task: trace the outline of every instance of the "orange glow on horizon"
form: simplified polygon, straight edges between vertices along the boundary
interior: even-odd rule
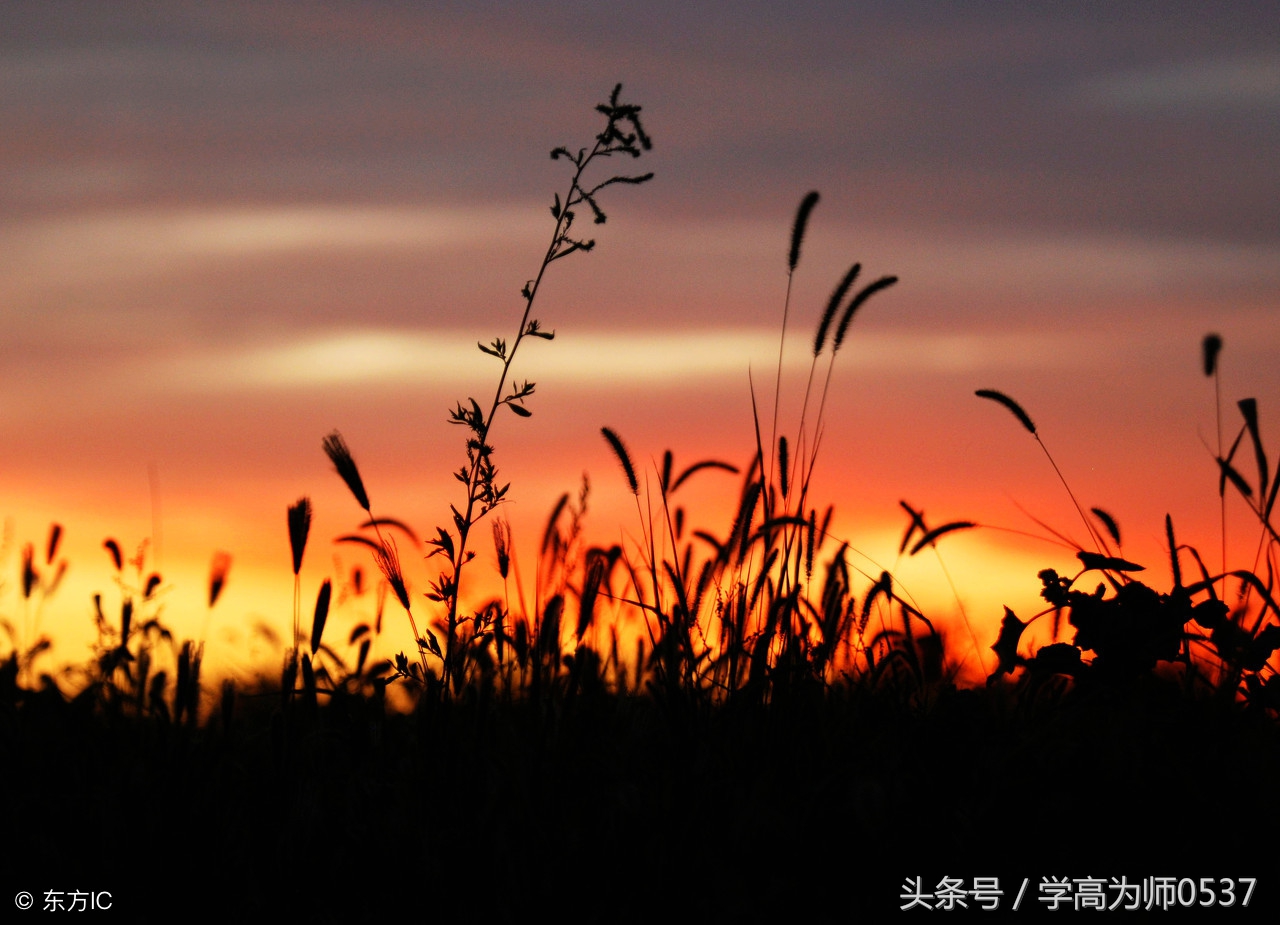
[[[70,565],[55,595],[23,602],[10,578],[0,605],[15,631],[51,635],[56,647],[42,659],[42,670],[86,663],[94,641],[91,598],[99,593],[108,622],[117,621],[121,591],[101,541],[115,537],[128,557],[145,541],[147,559],[141,576],[126,569],[122,579],[136,591],[153,568],[164,576],[154,600],[138,604],[140,618],[157,616],[174,632],[175,640],[205,638],[205,692],[216,691],[219,677],[232,676],[247,684],[257,674],[274,679],[290,634],[292,590],[284,509],[293,499],[271,497],[278,489],[254,486],[251,503],[239,508],[195,498],[164,502],[159,545],[137,511],[123,522],[85,506],[58,515],[65,530],[60,556]],[[883,569],[893,574],[896,591],[927,615],[948,642],[947,657],[960,664],[958,679],[979,684],[996,664],[991,650],[1006,604],[1025,620],[1043,609],[1036,573],[1047,566],[1072,575],[1078,567],[1072,550],[1005,502],[965,509],[963,487],[956,486],[962,505],[936,514],[925,508],[931,527],[960,517],[980,522],[980,527],[951,535],[912,558],[897,553],[907,516],[891,502],[877,505],[829,494],[837,512],[814,570],[815,583],[839,544],[848,540],[858,600]],[[332,579],[336,601],[325,634],[325,643],[351,661],[355,656],[346,639],[357,624],[373,622],[377,593],[351,596],[352,568],[362,569],[367,590],[379,579],[368,552],[331,540],[358,527],[360,512],[334,474],[328,471],[310,493],[318,510],[302,572],[303,631],[306,635],[320,580]],[[472,536],[477,557],[465,573],[464,612],[523,587],[524,603],[512,602],[512,613],[528,612],[537,587],[537,547],[547,515],[560,491],[574,490],[556,461],[529,469],[519,460],[521,494],[497,513],[513,523],[516,566],[505,592],[497,575],[488,521],[481,522]],[[635,501],[606,451],[583,454],[594,461],[583,545],[620,543],[639,568],[643,559]],[[708,471],[673,496],[673,503],[689,504],[683,545],[695,527],[723,536],[733,516],[742,477]],[[1116,510],[1126,534],[1124,554],[1150,568],[1136,576],[1160,591],[1169,587],[1162,523],[1139,526]],[[24,542],[40,551],[48,526],[38,505],[14,510],[5,568],[12,577]],[[432,625],[443,611],[421,597],[437,568],[402,545],[401,554],[420,626]],[[371,655],[372,661],[415,650],[406,618],[392,597],[386,600],[382,633]],[[1174,520],[1181,541],[1197,545],[1208,564],[1216,561],[1217,504],[1205,503],[1191,522]],[[1060,486],[1048,506],[1027,504],[1028,513],[1077,542],[1085,532]],[[433,533],[431,509],[447,510],[448,494],[435,492],[418,498],[410,511],[374,509],[406,520],[424,536]],[[1232,563],[1251,561],[1256,537],[1236,504],[1229,515]],[[222,549],[233,556],[227,584],[214,610],[207,608],[208,574],[212,556]],[[820,494],[841,480],[835,467],[820,465],[814,493],[820,510],[826,505]],[[1024,637],[1023,652],[1049,641],[1046,619]],[[373,498],[390,496],[380,483],[369,481]],[[273,500],[279,514],[260,516]],[[52,572],[36,555],[39,571]],[[701,622],[710,631],[710,613]]]

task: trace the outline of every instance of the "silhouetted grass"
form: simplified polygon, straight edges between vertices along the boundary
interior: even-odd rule
[[[857,289],[858,263],[841,277],[818,320],[802,409],[794,431],[782,433],[779,369],[767,442],[758,412],[745,467],[709,458],[678,467],[669,449],[653,474],[641,473],[618,431],[602,427],[640,521],[634,544],[595,548],[582,541],[589,488],[564,496],[548,517],[527,598],[508,525],[495,515],[491,530],[503,595],[470,609],[460,584],[475,555],[475,526],[506,499],[488,441],[501,406],[524,418],[532,383],[506,384],[522,339],[551,337],[529,314],[548,265],[594,243],[570,236],[575,206],[605,221],[596,195],[605,185],[642,182],[649,175],[586,183],[585,170],[596,157],[649,150],[636,108],[612,93],[594,147],[552,152],[576,167],[566,195],[551,206],[556,227],[513,340],[479,347],[502,364],[492,403],[461,402],[451,417],[468,431],[458,477],[466,496],[424,545],[441,567],[423,601],[410,592],[399,548],[424,548],[410,524],[374,512],[352,452],[336,431],[321,446],[365,515],[357,530],[336,540],[365,549],[379,577],[376,614],[339,641],[323,641],[335,599],[368,593],[362,569],[324,580],[306,633],[300,576],[313,510],[305,496],[286,509],[294,582],[293,624],[279,676],[204,691],[202,640],[177,640],[161,618],[162,577],[148,570],[145,544],[128,560],[114,539],[105,543],[119,597],[92,601],[98,637],[94,658],[69,681],[38,671],[50,645],[39,629],[40,606],[59,586],[61,526],[52,528],[42,556],[26,544],[15,589],[23,619],[3,621],[12,646],[0,666],[0,784],[5,790],[13,889],[109,889],[125,917],[193,907],[244,919],[263,914],[348,922],[431,914],[511,921],[551,915],[603,921],[812,919],[843,922],[862,910],[898,911],[904,878],[1000,876],[1008,908],[1021,877],[1261,877],[1252,912],[1274,903],[1270,860],[1243,833],[1272,834],[1280,816],[1280,706],[1275,467],[1264,452],[1256,401],[1240,402],[1241,433],[1217,453],[1221,492],[1239,492],[1258,518],[1258,559],[1247,569],[1210,569],[1167,520],[1168,592],[1135,579],[1142,566],[1123,557],[1117,517],[1072,499],[1094,541],[1074,575],[1039,573],[1046,608],[1024,621],[1007,608],[998,638],[959,644],[990,647],[998,661],[985,686],[965,690],[954,683],[960,656],[886,570],[864,576],[850,561],[850,545],[828,533],[834,510],[811,497],[831,368],[857,310],[897,281],[887,275]],[[735,513],[718,528],[689,524],[685,502],[691,487],[731,476],[740,479]],[[908,503],[900,555],[916,555],[977,524],[963,519],[933,525]],[[418,655],[377,656],[389,598],[408,615]],[[788,249],[783,338],[792,312],[790,290],[817,193],[801,201]],[[1023,630],[1044,616],[1055,621],[1054,642],[1030,652]],[[983,389],[1041,443],[1030,415],[1006,393]],[[210,573],[209,610],[228,580],[230,557],[217,555]],[[811,408],[817,362],[829,348],[826,382]],[[1252,479],[1236,463],[1246,436],[1254,452]],[[1205,372],[1216,373],[1221,340],[1205,345]],[[387,708],[393,685],[408,693],[408,712]]]

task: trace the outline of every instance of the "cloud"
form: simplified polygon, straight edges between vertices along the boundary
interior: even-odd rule
[[[166,376],[159,377],[166,387],[217,390],[268,390],[286,388],[322,388],[340,385],[452,383],[474,379],[490,365],[496,376],[499,361],[480,355],[475,338],[460,332],[354,330],[172,361]],[[745,375],[749,365],[776,364],[778,344],[776,333],[732,330],[648,335],[629,333],[580,333],[557,337],[553,343],[529,340],[523,344],[514,369],[521,379],[545,377],[572,384],[598,386],[614,383],[624,387],[647,383]]]
[[[536,241],[546,233],[543,209],[521,204],[510,206],[466,208],[427,208],[357,205],[286,205],[202,208],[145,208],[79,213],[0,226],[0,264],[13,266],[8,279],[51,280],[59,285],[124,275],[135,277],[174,270],[174,262],[197,262],[339,249],[354,250],[414,249],[419,251],[466,247],[489,243]]]
[[[1114,73],[1090,80],[1079,89],[1080,96],[1089,101],[1120,109],[1231,109],[1274,108],[1280,106],[1280,56],[1231,58]]]
[[[447,384],[475,380],[490,363],[496,376],[498,361],[480,356],[475,340],[465,333],[362,329],[165,360],[155,374],[140,377],[162,390],[229,392],[326,389],[342,386]],[[629,332],[581,332],[558,336],[553,343],[525,342],[513,368],[519,379],[553,381],[570,388],[631,389],[644,384],[683,384],[713,380],[745,382],[749,369],[759,376],[777,369],[778,333],[770,330],[726,329],[648,334]],[[950,373],[974,371],[1062,369],[1087,366],[1112,357],[1132,357],[1133,349],[1127,338],[1100,339],[1090,333],[1020,332],[1001,334],[964,334],[866,331],[848,343],[836,362],[841,369],[880,374]],[[790,339],[783,366],[789,374],[806,373],[812,359],[806,337]],[[1148,347],[1159,349],[1159,338],[1141,333]],[[829,353],[819,360],[819,376],[825,376]]]

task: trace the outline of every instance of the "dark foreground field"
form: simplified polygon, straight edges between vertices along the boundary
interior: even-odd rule
[[[184,918],[212,908],[240,918],[259,912],[311,921],[428,920],[447,913],[485,920],[651,921],[854,920],[866,911],[900,912],[906,880],[919,877],[923,893],[934,894],[944,877],[960,880],[970,915],[980,908],[974,878],[998,878],[998,908],[1009,913],[1025,877],[1031,878],[1018,915],[1046,912],[1044,878],[1101,879],[1110,905],[1120,878],[1185,877],[1227,899],[1223,879],[1258,878],[1248,908],[1173,908],[1156,914],[1256,920],[1277,908],[1276,831],[1280,816],[1280,741],[1273,721],[1150,682],[1126,691],[1079,691],[1061,701],[1030,703],[1027,689],[935,690],[926,701],[864,691],[814,690],[767,704],[702,705],[665,697],[590,693],[529,703],[467,698],[428,705],[411,716],[385,715],[367,699],[350,697],[316,710],[277,697],[241,698],[229,724],[216,714],[202,726],[107,714],[49,691],[34,695],[9,684],[0,713],[0,776],[6,796],[7,888],[33,893],[38,913],[49,891],[109,891],[117,916]]]

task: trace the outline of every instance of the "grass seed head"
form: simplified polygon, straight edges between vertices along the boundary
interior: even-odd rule
[[[1216,374],[1218,357],[1223,345],[1222,337],[1215,333],[1210,333],[1204,337],[1202,344],[1202,358],[1205,377],[1212,377]]]
[[[110,555],[115,569],[118,572],[122,570],[123,560],[121,550],[118,543],[113,539],[106,539],[103,545]]]
[[[1036,428],[1029,416],[1021,406],[1012,398],[996,390],[988,389],[980,389],[975,391],[975,396],[995,401],[1003,405],[1013,413],[1027,430],[1033,435],[1037,433]]]
[[[509,576],[510,564],[510,526],[505,520],[499,519],[494,521],[492,528],[494,546],[500,576],[505,580]]]
[[[346,484],[361,507],[367,512],[371,512],[369,499],[355,462],[341,434],[335,430],[324,438],[322,446],[337,472]]]
[[[603,427],[601,431],[613,450],[623,470],[630,491],[635,495],[639,494],[638,480],[631,457],[620,437],[611,428]]]
[[[1090,510],[1104,527],[1113,540],[1117,545],[1121,545],[1121,533],[1118,523],[1112,515],[1107,511],[1098,507],[1092,507]]]
[[[788,262],[789,272],[793,272],[798,265],[801,249],[809,218],[820,197],[818,191],[811,191],[803,199],[797,211],[793,226],[791,238]]]
[[[39,581],[39,576],[34,567],[34,550],[32,544],[28,543],[24,546],[23,557],[22,584],[22,595],[24,600],[30,599],[33,591]]]
[[[825,345],[827,334],[836,312],[860,271],[860,264],[855,262],[834,291],[822,316],[819,327],[816,333],[813,352],[815,358],[820,355]]]
[[[51,526],[46,552],[46,564],[52,564],[57,552],[63,532],[62,526],[54,522]]]
[[[897,283],[899,278],[895,276],[884,276],[869,284],[853,297],[843,314],[835,335],[833,343],[833,352],[838,351],[842,344],[848,328],[856,312],[866,300],[876,293]]]
[[[319,649],[330,606],[332,587],[330,579],[325,579],[321,586],[318,596],[314,614],[312,631],[310,640],[312,653],[316,653]]]
[[[231,557],[227,552],[220,551],[215,554],[210,570],[208,606],[212,608],[216,603],[224,587],[231,562]]]
[[[374,551],[375,559],[380,570],[390,586],[401,605],[406,611],[411,611],[409,594],[394,541],[390,540]]]
[[[780,489],[783,499],[787,498],[789,491],[789,451],[787,439],[785,435],[779,435],[779,441],[778,452],[780,479]]]
[[[312,518],[312,507],[309,498],[304,496],[293,505],[288,508],[287,518],[292,558],[292,567],[295,577],[299,574],[308,536]]]

